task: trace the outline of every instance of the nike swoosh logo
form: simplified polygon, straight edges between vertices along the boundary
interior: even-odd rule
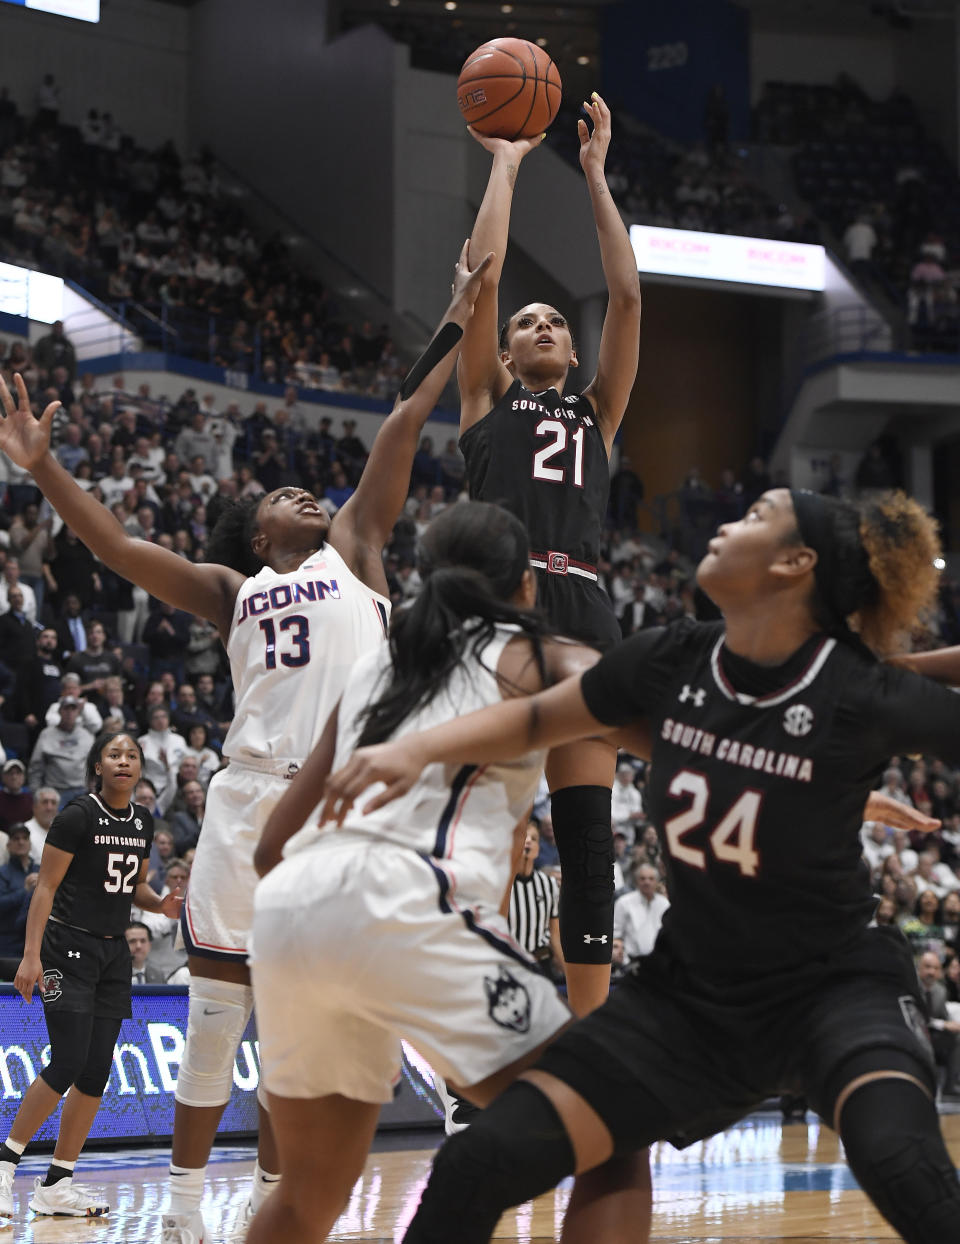
[[[224,1009],[216,1010],[212,1010],[206,1007],[202,1013],[206,1016],[210,1016],[225,1013]]]

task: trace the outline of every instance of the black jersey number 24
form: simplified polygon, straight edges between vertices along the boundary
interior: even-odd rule
[[[746,789],[735,801],[711,832],[708,844],[717,861],[736,864],[742,876],[756,877],[761,857],[755,848],[756,828],[764,793],[754,789]],[[690,797],[690,806],[665,822],[664,829],[670,853],[674,858],[701,870],[707,868],[707,854],[703,849],[684,842],[684,837],[704,824],[710,792],[708,778],[698,771],[682,770],[674,776],[667,791],[673,797]]]
[[[107,879],[104,883],[104,888],[107,893],[133,893],[136,885],[136,878],[140,868],[140,857],[134,854],[114,853],[109,853],[107,857]]]

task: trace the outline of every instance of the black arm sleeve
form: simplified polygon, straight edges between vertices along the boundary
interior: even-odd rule
[[[72,802],[56,815],[46,838],[47,843],[63,851],[75,855],[88,839],[89,833],[89,822],[83,806],[77,802]]]
[[[612,649],[581,678],[581,690],[588,708],[596,719],[609,726],[622,726],[655,712],[668,684],[676,674],[677,668],[693,653],[714,642],[722,632],[722,625],[696,622],[691,619],[683,619],[671,625],[640,631]]]

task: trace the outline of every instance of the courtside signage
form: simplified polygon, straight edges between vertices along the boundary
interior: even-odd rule
[[[6,0],[6,2],[30,9],[90,22],[100,22],[100,0]]]
[[[826,253],[823,246],[639,225],[630,227],[630,236],[639,272],[799,290],[823,291],[826,284]]]
[[[132,998],[133,1017],[123,1021],[101,1107],[90,1131],[91,1141],[145,1141],[172,1137],[176,1080],[185,1045],[188,997],[186,988],[164,987],[157,990],[135,990]],[[29,1084],[49,1061],[50,1048],[41,1004],[37,995],[26,1005],[8,984],[0,987],[0,1127],[6,1135]],[[407,1048],[394,1100],[381,1110],[381,1127],[417,1127],[438,1125],[443,1118],[427,1067]],[[254,1134],[257,1129],[257,1091],[260,1080],[260,1056],[254,1018],[250,1020],[234,1061],[232,1091],[218,1130],[221,1135]],[[36,1141],[49,1142],[57,1138],[60,1121],[60,1106],[35,1134]]]

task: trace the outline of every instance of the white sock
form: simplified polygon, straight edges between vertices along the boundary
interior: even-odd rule
[[[15,1141],[13,1138],[8,1136],[4,1142],[7,1148],[16,1153],[22,1155],[27,1146],[26,1142],[23,1143]]]
[[[170,1194],[169,1213],[188,1215],[199,1209],[204,1189],[206,1167],[196,1168],[182,1168],[171,1163],[169,1170],[170,1177],[169,1182]]]
[[[254,1212],[258,1211],[269,1196],[275,1189],[280,1181],[281,1176],[277,1174],[272,1174],[263,1170],[258,1161],[254,1169],[250,1197],[251,1205]]]

